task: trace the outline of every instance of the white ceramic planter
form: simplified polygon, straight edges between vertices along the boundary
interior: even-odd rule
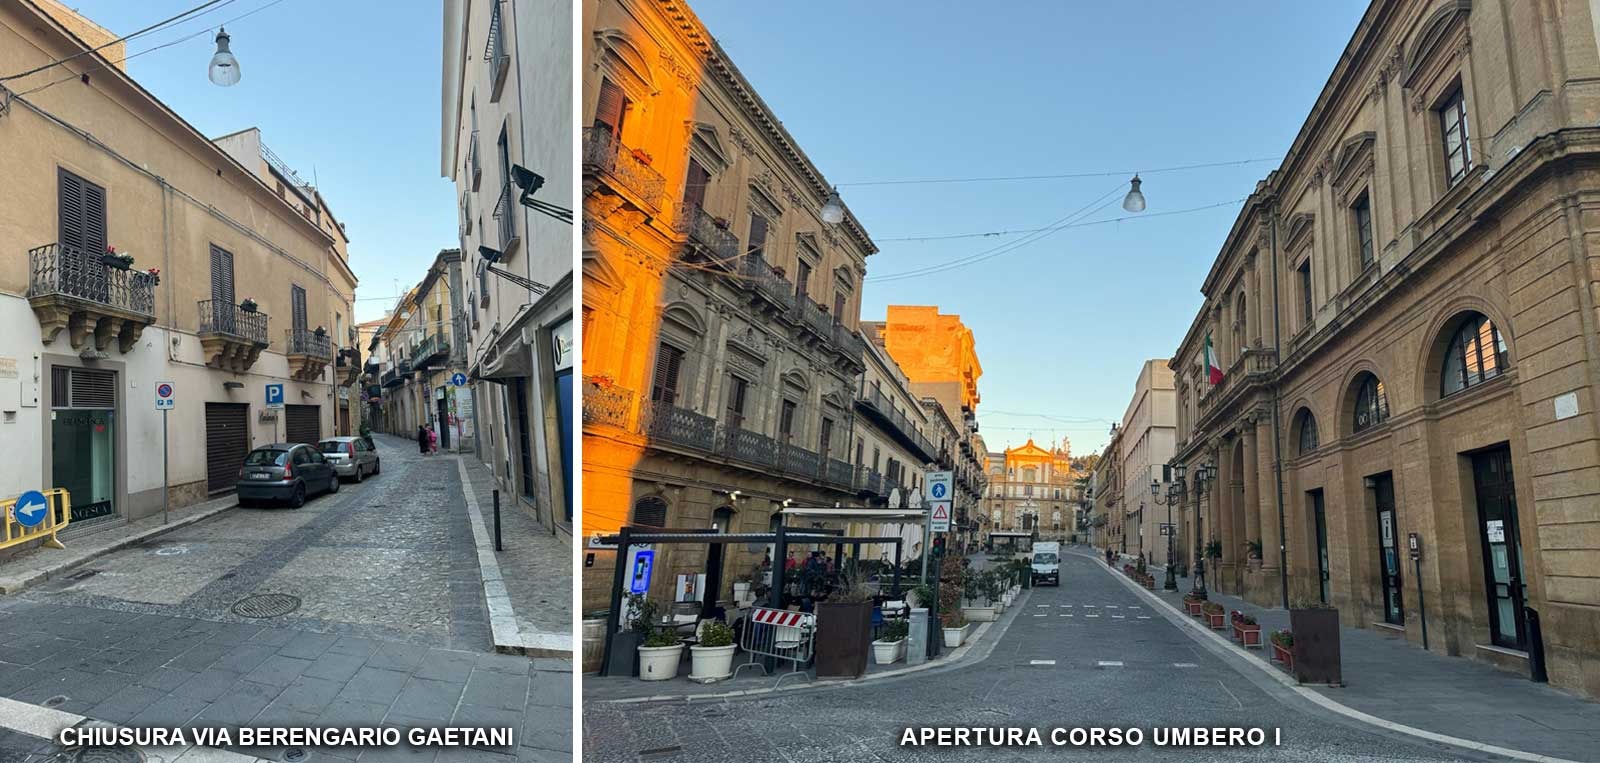
[[[875,663],[881,665],[891,664],[905,657],[906,639],[890,642],[876,640],[872,642],[874,658]]]
[[[743,603],[748,597],[751,585],[747,583],[734,582],[733,587],[734,599]]]
[[[960,628],[943,628],[944,642],[946,648],[955,648],[961,646],[965,640],[972,626],[970,623]]]
[[[680,644],[667,647],[638,647],[640,661],[640,679],[646,681],[669,680],[676,677],[684,646]]]
[[[701,683],[711,683],[731,677],[733,659],[737,646],[731,645],[714,647],[698,646],[691,646],[691,672],[688,679]],[[641,664],[641,674],[643,669]]]
[[[976,607],[962,606],[962,615],[969,621],[974,622],[991,622],[997,620],[997,612],[994,606]]]

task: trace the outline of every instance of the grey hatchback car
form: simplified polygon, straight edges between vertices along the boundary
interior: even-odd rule
[[[323,440],[319,444],[319,448],[326,459],[334,465],[336,473],[341,477],[351,478],[356,482],[362,482],[365,476],[379,474],[381,466],[378,455],[368,447],[367,441],[359,437],[342,436]]]
[[[257,447],[246,456],[236,487],[239,504],[248,507],[267,500],[283,501],[295,508],[303,506],[308,495],[321,492],[336,493],[340,487],[340,480],[333,464],[326,459],[317,447],[301,443],[275,443]]]

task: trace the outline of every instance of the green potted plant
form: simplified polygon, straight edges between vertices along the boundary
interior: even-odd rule
[[[968,635],[970,624],[959,609],[955,609],[945,612],[941,612],[941,623],[945,647],[953,649],[962,645]]]
[[[132,265],[135,260],[131,254],[122,253],[118,253],[114,246],[107,246],[101,260],[106,266],[127,271]]]
[[[1183,599],[1187,613],[1191,616],[1198,617],[1203,615],[1202,607],[1206,600],[1206,598],[1191,591],[1185,595]]]
[[[1270,640],[1273,650],[1272,661],[1278,663],[1288,672],[1293,672],[1293,653],[1294,639],[1291,630],[1284,629],[1275,631],[1270,634]]]
[[[872,642],[874,662],[880,665],[891,664],[905,657],[906,651],[906,639],[909,628],[907,621],[902,619],[896,619],[888,621],[880,630],[879,637]]]
[[[1222,555],[1222,546],[1220,541],[1216,540],[1212,540],[1205,545],[1205,557],[1212,559],[1220,559]]]
[[[747,600],[752,585],[755,579],[754,574],[747,573],[736,576],[733,585],[733,594],[736,602],[742,602]]]
[[[630,609],[633,613],[630,623],[630,629],[639,635],[640,645],[637,650],[639,655],[639,678],[646,681],[668,680],[675,677],[682,657],[683,646],[676,631],[671,628],[664,628],[657,625],[658,609],[655,603],[642,595],[631,595],[630,600]]]
[[[1210,627],[1215,630],[1223,630],[1225,626],[1226,612],[1222,605],[1215,602],[1206,601],[1202,606],[1202,611],[1208,622]]]
[[[841,571],[839,585],[826,600],[817,602],[815,609],[817,620],[814,648],[816,674],[818,678],[837,677],[856,678],[865,673],[869,648],[872,637],[871,622],[873,599],[866,589],[860,573],[853,562],[847,562]]]
[[[1236,610],[1231,614],[1231,620],[1234,638],[1246,647],[1261,647],[1261,627],[1253,616]]]
[[[691,667],[690,680],[702,683],[711,683],[731,677],[733,659],[737,648],[734,642],[734,632],[730,626],[719,620],[707,620],[701,627],[699,633],[699,643],[690,647],[691,659]]]
[[[996,608],[993,604],[987,601],[981,606],[978,602],[987,598],[989,573],[985,571],[969,572],[961,577],[962,602],[960,608],[964,620],[974,622],[990,622],[996,620],[998,616]]]
[[[238,306],[244,313],[255,313],[258,309],[258,303],[251,298],[246,297]]]

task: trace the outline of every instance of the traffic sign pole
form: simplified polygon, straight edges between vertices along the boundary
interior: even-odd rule
[[[170,382],[158,382],[156,386],[156,407],[162,412],[163,474],[163,524],[167,524],[169,520],[170,487],[168,463],[169,459],[168,436],[168,414],[175,405],[175,385]]]

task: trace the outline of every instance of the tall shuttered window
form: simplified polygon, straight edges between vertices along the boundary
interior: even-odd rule
[[[1439,108],[1439,113],[1446,170],[1447,184],[1452,187],[1466,176],[1471,166],[1471,154],[1463,90],[1458,88]]]
[[[595,128],[603,129],[615,139],[620,140],[626,111],[627,100],[620,88],[610,81],[602,79],[594,123]]]
[[[686,178],[684,201],[686,207],[703,208],[707,187],[710,181],[710,175],[698,161],[690,157]]]
[[[679,392],[679,383],[684,355],[682,350],[672,345],[662,343],[659,348],[653,378],[651,397],[652,401],[675,405]]]
[[[758,212],[751,212],[750,219],[749,238],[746,253],[758,255],[763,254],[768,232],[768,219]]]
[[[58,175],[59,227],[59,243],[97,261],[105,251],[107,245],[106,196],[103,188],[61,168]]]
[[[748,381],[736,375],[730,375],[728,378],[729,384],[727,402],[727,421],[730,426],[737,427],[742,427],[745,416],[746,403],[748,392]]]
[[[789,443],[792,438],[798,404],[791,400],[783,400],[781,408],[779,426],[779,439],[785,443]]]
[[[1352,213],[1355,225],[1361,266],[1364,268],[1372,263],[1374,258],[1373,233],[1371,207],[1369,196],[1364,193],[1352,208]]]
[[[297,285],[291,285],[292,328],[298,331],[305,331],[308,327],[308,320],[306,302],[306,292],[304,288]]]

